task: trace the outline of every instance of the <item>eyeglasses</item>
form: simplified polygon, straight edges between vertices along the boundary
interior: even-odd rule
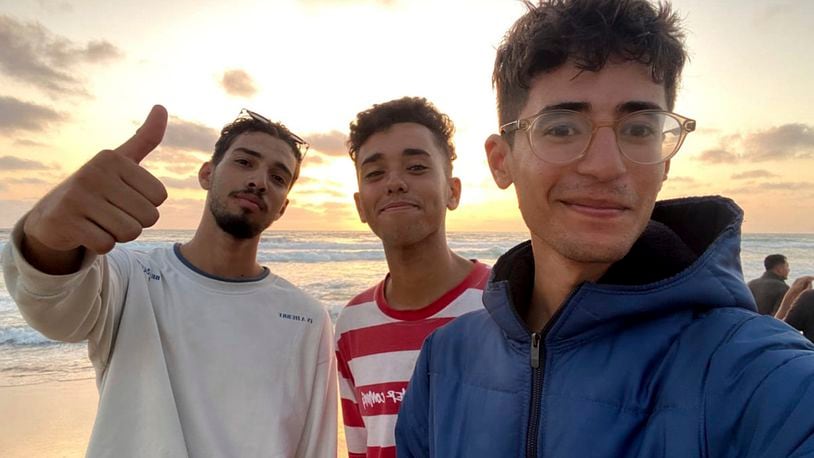
[[[279,132],[282,137],[280,139],[288,143],[292,143],[296,150],[300,156],[299,160],[302,161],[305,157],[310,147],[310,145],[303,139],[289,130],[283,124],[273,122],[264,116],[250,110],[243,108],[239,114],[237,119],[244,118],[250,118],[254,120],[269,125]]]
[[[609,127],[614,130],[617,146],[624,157],[637,164],[648,165],[658,164],[666,161],[677,153],[687,134],[695,130],[697,121],[670,112],[659,110],[641,110],[630,113],[610,124],[596,124],[585,114],[578,111],[561,109],[545,111],[531,117],[517,120],[503,125],[500,129],[501,136],[518,130],[525,130],[532,150],[539,159],[556,164],[568,164],[581,159],[585,154],[597,130],[602,127]]]

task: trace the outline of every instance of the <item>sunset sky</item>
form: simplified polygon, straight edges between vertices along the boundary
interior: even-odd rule
[[[313,144],[286,215],[271,229],[364,230],[353,205],[355,174],[344,144],[350,120],[369,105],[408,95],[427,97],[455,121],[458,156],[454,171],[463,181],[462,207],[448,215],[449,230],[507,231],[524,230],[512,189],[501,191],[492,182],[483,153],[483,140],[498,129],[490,78],[495,49],[506,30],[525,10],[520,2],[507,0],[310,0],[220,1],[0,0],[0,228],[10,227],[35,201],[101,149],[113,148],[129,137],[154,103],[164,104],[172,117],[163,143],[143,164],[167,186],[171,198],[162,206],[158,228],[193,228],[198,224],[204,196],[194,176],[201,162],[208,158],[219,129],[245,107],[281,121]],[[661,198],[720,193],[734,198],[746,210],[745,232],[814,232],[814,61],[812,57],[814,0],[677,0],[672,3],[685,19],[691,60],[685,70],[675,112],[698,120],[699,131],[692,133],[675,159]]]

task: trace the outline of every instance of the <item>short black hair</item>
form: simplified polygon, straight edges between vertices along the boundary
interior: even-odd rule
[[[375,104],[370,108],[357,114],[356,119],[350,123],[350,133],[348,143],[350,157],[355,161],[360,148],[372,135],[385,130],[398,123],[417,123],[429,129],[435,138],[438,144],[446,153],[449,159],[450,169],[452,161],[456,158],[455,148],[452,139],[454,132],[454,124],[446,114],[440,112],[433,104],[423,97],[404,97],[379,104]]]
[[[680,75],[687,58],[680,20],[667,3],[652,4],[649,0],[541,0],[537,5],[525,0],[528,12],[518,19],[505,36],[497,51],[492,80],[496,89],[499,123],[503,124],[515,120],[526,103],[532,79],[540,74],[553,71],[572,60],[581,71],[599,72],[612,58],[637,62],[648,66],[654,83],[664,83],[668,109],[673,110]]]
[[[220,136],[216,143],[211,159],[212,165],[217,166],[224,156],[226,152],[238,136],[244,133],[253,132],[259,132],[268,134],[276,138],[281,140],[289,146],[297,162],[296,169],[292,181],[292,185],[298,178],[303,157],[303,143],[300,142],[298,137],[291,132],[286,126],[281,123],[272,121],[266,122],[262,120],[247,116],[239,116],[236,120],[224,126],[221,131]]]
[[[786,256],[779,254],[774,254],[767,256],[764,260],[764,266],[767,272],[780,265],[786,264],[787,260]]]

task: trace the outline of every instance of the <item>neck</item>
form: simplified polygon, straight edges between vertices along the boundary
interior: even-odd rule
[[[542,330],[545,325],[563,304],[572,291],[585,281],[598,281],[611,265],[610,263],[590,263],[578,262],[564,257],[548,246],[532,237],[532,241],[535,269],[535,275],[530,307],[524,320],[531,330],[536,331]]]
[[[235,279],[256,277],[262,274],[263,268],[255,261],[260,237],[259,235],[251,239],[237,239],[221,230],[210,216],[205,214],[192,239],[181,246],[181,253],[193,266],[206,273],[216,276]]]
[[[442,230],[437,237],[429,237],[415,244],[407,246],[384,246],[389,272],[389,280],[385,285],[385,295],[391,308],[398,310],[418,310],[431,304],[466,278],[473,268],[472,262],[453,253],[449,248]]]

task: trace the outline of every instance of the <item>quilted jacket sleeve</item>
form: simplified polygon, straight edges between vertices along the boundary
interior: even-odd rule
[[[736,324],[711,358],[704,388],[704,419],[707,456],[758,457],[781,456],[785,457],[810,456],[814,449],[814,346],[785,323],[770,317],[750,315]]]

